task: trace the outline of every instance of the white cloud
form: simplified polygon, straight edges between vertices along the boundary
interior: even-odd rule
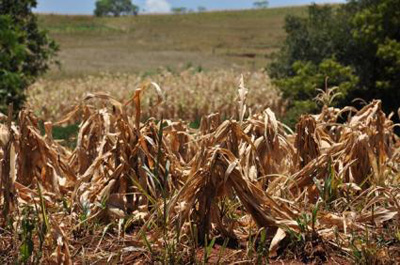
[[[145,3],[146,10],[147,12],[154,13],[163,13],[170,12],[171,8],[171,6],[169,2],[165,0],[146,0],[146,5]]]

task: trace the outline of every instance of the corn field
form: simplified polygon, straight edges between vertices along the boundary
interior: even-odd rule
[[[160,71],[151,75],[115,73],[102,73],[96,76],[87,76],[80,78],[72,78],[55,80],[43,79],[35,83],[28,91],[27,107],[33,111],[40,118],[46,120],[57,120],[61,118],[63,113],[70,111],[72,106],[80,103],[81,99],[88,93],[106,92],[119,101],[123,101],[132,96],[133,91],[144,83],[152,81],[160,85],[165,92],[165,99],[158,108],[153,108],[155,92],[151,89],[147,92],[141,103],[143,107],[142,114],[143,119],[163,116],[175,120],[179,119],[199,122],[202,117],[218,111],[222,117],[227,118],[234,117],[237,112],[237,87],[239,72],[234,70],[220,70],[199,72],[195,69],[189,69],[175,73],[160,68]],[[281,98],[279,91],[275,88],[267,74],[263,71],[247,72],[243,74],[247,85],[252,88],[247,97],[247,105],[255,112],[261,112],[269,106],[277,115],[283,115],[285,107],[284,102]]]
[[[40,121],[30,109],[20,112],[16,121],[12,121],[12,108],[3,119],[0,138],[2,149],[1,180],[0,263],[91,264],[177,264],[232,263],[263,264],[276,260],[296,260],[318,264],[328,261],[374,264],[399,262],[400,240],[399,220],[400,206],[400,142],[394,131],[395,124],[381,109],[381,102],[377,99],[359,110],[349,107],[341,109],[325,106],[318,115],[303,115],[293,131],[279,121],[271,108],[253,109],[247,103],[248,90],[241,78],[233,118],[229,119],[219,113],[204,115],[198,129],[190,128],[186,122],[168,117],[168,111],[160,111],[168,104],[168,92],[155,83],[144,83],[122,102],[105,93],[91,93],[56,123],[44,122],[44,134],[39,129]],[[72,151],[52,138],[52,126],[80,122],[76,146]],[[143,120],[143,113],[153,113],[152,117]],[[141,105],[145,100],[152,101],[151,107]]]

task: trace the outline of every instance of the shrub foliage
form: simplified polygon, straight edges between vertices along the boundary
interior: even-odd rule
[[[38,28],[37,19],[32,12],[32,8],[36,7],[36,0],[23,0],[19,1],[7,0],[0,0],[0,111],[5,112],[8,104],[13,103],[15,109],[21,109],[25,100],[24,90],[40,75],[44,73],[49,67],[49,61],[58,49],[56,43],[48,37],[46,33]]]
[[[400,6],[397,0],[352,0],[341,6],[321,6],[315,5],[309,6],[308,17],[287,16],[285,24],[285,29],[288,35],[285,44],[270,67],[270,72],[284,92],[284,96],[290,100],[292,108],[308,105],[311,112],[317,109],[310,100],[318,93],[315,88],[325,88],[325,78],[329,77],[327,86],[339,86],[340,97],[335,103],[342,106],[351,103],[349,99],[362,98],[368,101],[374,98],[383,99],[385,111],[395,111],[398,107],[396,100],[400,95],[399,87],[400,83]],[[302,111],[294,110],[289,110],[289,112],[297,113]]]

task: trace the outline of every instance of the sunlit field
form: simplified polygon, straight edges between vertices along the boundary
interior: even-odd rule
[[[374,101],[360,110],[349,108],[340,109],[324,107],[322,112],[315,116],[307,115],[301,117],[294,132],[278,120],[272,109],[246,105],[249,84],[240,79],[236,99],[231,101],[231,106],[237,105],[237,113],[229,119],[210,111],[209,115],[203,115],[198,129],[191,128],[181,119],[172,118],[163,109],[170,104],[167,82],[164,90],[154,83],[144,82],[138,88],[124,92],[131,95],[122,102],[102,93],[92,92],[56,124],[80,123],[75,148],[66,148],[53,138],[51,121],[41,124],[33,112],[27,110],[20,113],[17,125],[2,128],[3,157],[15,177],[3,183],[5,194],[3,201],[5,213],[18,207],[18,214],[3,218],[3,222],[21,229],[22,239],[5,230],[0,238],[1,257],[7,264],[21,255],[20,245],[35,249],[30,259],[45,262],[59,263],[64,260],[79,263],[125,263],[155,264],[230,263],[234,262],[255,263],[273,260],[321,263],[326,261],[343,264],[351,262],[369,263],[398,261],[398,242],[400,238],[397,222],[399,211],[399,165],[398,138],[393,132],[393,122],[381,111],[381,101]],[[226,91],[217,86],[208,98],[213,103],[213,97],[224,98]],[[101,77],[87,80],[112,85],[111,77]],[[184,74],[166,80],[185,80]],[[193,81],[182,81],[181,90]],[[152,117],[144,121],[143,116],[151,113]],[[153,104],[141,104],[151,99]],[[202,74],[194,74],[201,81]]]
[[[81,78],[73,78],[61,80],[41,80],[35,83],[28,91],[27,107],[44,120],[57,121],[83,99],[91,93],[103,92],[122,102],[130,100],[138,87],[155,82],[164,92],[164,102],[156,109],[150,107],[157,103],[157,98],[154,90],[149,89],[144,92],[146,96],[142,102],[143,107],[142,115],[144,119],[154,116],[172,119],[181,119],[189,122],[198,123],[202,117],[217,112],[226,120],[237,116],[238,108],[235,100],[237,96],[237,88],[242,74],[249,88],[248,99],[248,105],[255,111],[261,111],[269,107],[281,115],[284,111],[284,103],[281,99],[278,91],[272,84],[266,73],[261,71],[255,72],[246,72],[223,70],[201,72],[197,69],[189,69],[178,73],[161,70],[156,74],[150,76],[138,74],[102,74],[95,76],[88,76]]]
[[[367,102],[356,98],[359,107],[332,104],[341,96],[339,86],[330,88],[330,78],[310,63],[288,79],[290,88],[298,89],[294,103],[268,74],[268,63],[285,41],[284,21],[287,14],[307,17],[306,6],[270,9],[196,13],[177,15],[140,15],[136,17],[98,18],[88,16],[38,15],[39,23],[60,45],[59,55],[49,71],[26,88],[23,110],[16,110],[10,105],[7,113],[0,113],[0,264],[400,264],[400,140],[397,134],[396,113],[384,113],[384,102],[378,99]],[[296,124],[285,124],[291,105],[311,103],[317,107],[295,118]],[[325,87],[313,86],[309,73],[325,78]],[[338,68],[338,62],[329,66],[338,74],[351,72],[350,68]]]
[[[160,67],[169,68],[176,70],[190,66],[208,69],[225,69],[258,70],[266,65],[272,53],[280,48],[285,37],[285,32],[283,28],[285,16],[289,14],[296,15],[306,15],[306,7],[288,7],[262,10],[231,11],[198,13],[179,15],[140,15],[136,17],[104,18],[96,18],[92,16],[75,16],[43,15],[39,16],[40,25],[44,29],[48,30],[50,34],[60,45],[59,60],[62,64],[60,72],[56,67],[48,75],[53,78],[76,76],[82,76],[86,74],[98,74],[98,72],[153,72]]]

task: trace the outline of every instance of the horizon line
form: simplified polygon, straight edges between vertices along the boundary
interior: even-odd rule
[[[311,4],[322,5],[340,5],[344,3],[334,2],[329,2],[329,0],[325,2],[321,3],[299,4],[285,5],[268,7],[266,8],[244,8],[222,9],[211,9],[204,11],[198,12],[200,11],[193,11],[180,14],[177,14],[180,15],[190,14],[197,13],[202,13],[225,12],[246,11],[257,10],[261,10],[274,9],[296,7],[305,7],[313,5]],[[34,10],[33,12],[36,14],[43,15],[60,15],[71,16],[94,16],[93,12],[91,13],[73,13],[43,12],[38,11],[40,12]],[[139,12],[139,15],[177,15],[173,13],[174,12],[168,11],[170,12],[158,12],[160,13],[154,12]]]

